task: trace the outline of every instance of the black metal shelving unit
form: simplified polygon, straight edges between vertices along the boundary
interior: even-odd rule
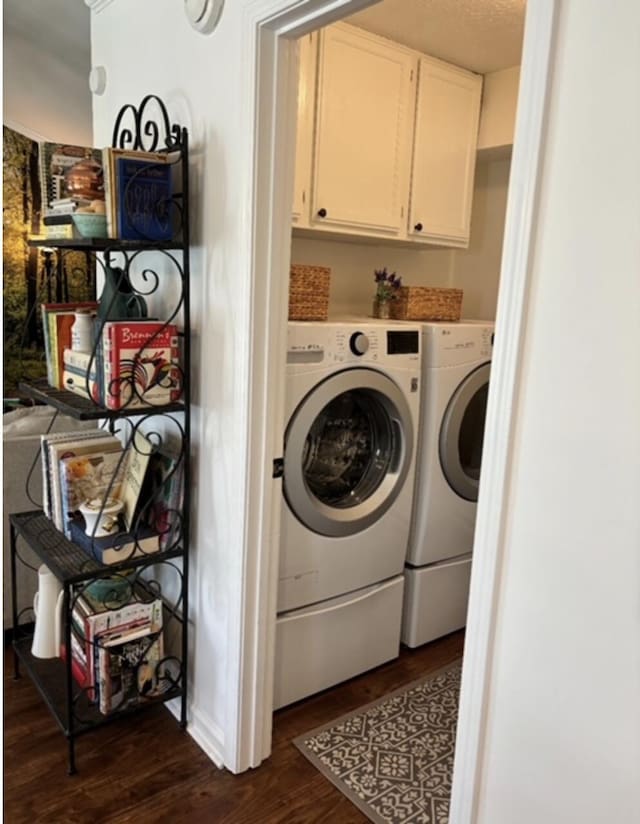
[[[168,153],[179,185],[167,207],[176,210],[174,238],[170,241],[120,240],[112,238],[44,239],[32,240],[29,245],[55,250],[58,256],[78,250],[94,255],[97,265],[106,268],[116,267],[134,293],[145,297],[162,290],[165,278],[176,275],[181,282],[176,307],[166,312],[165,324],[180,322],[179,398],[157,406],[137,396],[134,383],[128,398],[136,400],[115,411],[77,394],[51,387],[45,379],[20,383],[20,390],[38,404],[45,404],[74,419],[99,421],[111,434],[127,433],[125,446],[136,449],[135,433],[145,433],[154,451],[164,448],[164,436],[179,444],[176,461],[182,476],[182,504],[168,515],[170,539],[156,552],[144,554],[134,534],[135,548],[117,562],[104,566],[64,535],[41,509],[10,515],[11,545],[11,582],[13,601],[13,644],[15,676],[19,678],[21,665],[31,678],[68,740],[68,773],[76,772],[75,745],[77,737],[105,724],[120,720],[144,709],[175,699],[180,701],[180,725],[184,728],[187,722],[190,442],[190,409],[188,139],[186,128],[171,124],[164,105],[156,95],[148,95],[138,107],[124,106],[116,120],[112,143],[114,147]],[[103,579],[123,585],[132,602],[162,601],[162,632],[174,642],[156,665],[156,688],[149,694],[138,693],[135,701],[108,714],[100,711],[92,685],[80,685],[74,677],[71,651],[74,640],[99,646],[99,639],[87,642],[72,619],[78,600]],[[66,650],[65,658],[39,659],[32,652],[33,628],[33,605],[18,605],[18,574],[38,572],[20,556],[22,543],[56,576],[62,588],[62,641]],[[104,610],[116,609],[108,584],[103,588]],[[156,253],[163,263],[156,273],[145,254]],[[96,357],[101,334],[97,334],[91,364]]]

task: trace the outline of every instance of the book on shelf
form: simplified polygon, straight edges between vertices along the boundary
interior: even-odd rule
[[[100,382],[98,377],[100,368],[98,351],[102,348],[98,346],[95,354],[75,351],[68,348],[64,350],[63,359],[63,367],[62,388],[91,400],[97,404],[101,404],[102,400]]]
[[[137,627],[105,633],[99,638],[97,670],[100,712],[106,714],[121,710],[161,693],[159,670],[163,655],[162,612],[161,603],[159,609],[151,616],[147,624]]]
[[[72,649],[71,668],[72,676],[80,688],[84,689],[88,686],[86,660],[85,655],[85,662],[80,658],[79,649],[84,654],[83,650],[74,634],[72,632]],[[67,659],[66,646],[63,641],[60,647],[60,657],[65,663]]]
[[[42,477],[43,499],[43,513],[51,519],[53,510],[51,479],[49,459],[50,456],[49,449],[53,443],[71,440],[95,439],[99,434],[106,434],[96,427],[91,429],[85,429],[69,432],[48,433],[40,435]]]
[[[39,143],[39,169],[43,206],[53,208],[52,203],[67,202],[71,199],[82,199],[83,201],[104,200],[104,188],[102,166],[102,151],[93,147],[68,144],[58,142],[44,141]]]
[[[181,386],[177,327],[173,324],[144,320],[127,320],[123,321],[108,321],[104,324],[102,335],[104,382],[104,405],[112,410],[150,406],[160,406],[179,399],[181,395]]]
[[[71,521],[79,515],[79,507],[84,501],[96,499],[103,500],[119,496],[124,472],[125,460],[122,449],[113,451],[95,452],[61,458],[59,466],[63,532],[68,538],[72,538]]]
[[[139,526],[139,502],[144,485],[145,477],[154,448],[152,444],[141,431],[136,429],[127,448],[127,457],[125,465],[120,498],[123,503],[123,517],[126,528],[130,531]]]
[[[64,531],[65,525],[64,513],[65,509],[61,484],[60,465],[62,460],[69,458],[99,453],[122,452],[122,444],[118,438],[99,429],[92,432],[69,433],[67,438],[58,439],[47,435],[41,435],[44,489],[44,499],[49,503],[45,511],[59,530]]]
[[[53,211],[53,212],[43,217],[42,220],[45,227],[60,225],[73,225],[74,223],[72,214]]]
[[[107,147],[102,151],[108,236],[122,239],[159,241],[172,239],[172,210],[170,202],[172,195],[172,166],[170,154],[160,152],[148,152]]]
[[[96,537],[86,534],[84,519],[78,516],[70,522],[70,539],[93,559],[104,565],[110,565],[135,558],[153,554],[160,550],[160,535],[150,527],[142,525],[132,532],[120,531],[106,537]]]
[[[41,310],[47,369],[47,380],[50,386],[63,389],[64,355],[64,350],[71,347],[71,329],[75,321],[75,313],[77,309],[89,309],[97,312],[98,301],[81,301],[83,302],[60,303],[41,303]]]
[[[75,615],[74,633],[85,650],[86,666],[86,683],[89,700],[97,701],[99,692],[98,663],[99,649],[102,642],[111,634],[147,627],[150,632],[159,632],[162,627],[162,598],[149,598],[149,593],[141,591],[140,585],[134,585],[130,600],[122,606],[112,609],[90,597],[86,590],[75,599],[72,614],[72,621]]]
[[[174,548],[180,539],[182,532],[182,516],[184,493],[184,462],[181,455],[172,453],[165,449],[159,449],[152,455],[147,472],[145,489],[141,497],[151,502],[148,515],[149,523],[160,534],[160,549],[165,550]]]

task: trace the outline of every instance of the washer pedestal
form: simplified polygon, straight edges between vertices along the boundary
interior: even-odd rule
[[[396,657],[399,651],[404,580],[402,575],[378,584],[311,606],[279,615],[276,622],[274,710],[348,679]]]

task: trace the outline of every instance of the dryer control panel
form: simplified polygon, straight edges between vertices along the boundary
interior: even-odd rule
[[[454,366],[473,362],[490,361],[492,357],[494,330],[494,324],[468,323],[462,322],[454,323],[425,324],[424,331],[424,349],[423,360],[426,367],[441,367]]]

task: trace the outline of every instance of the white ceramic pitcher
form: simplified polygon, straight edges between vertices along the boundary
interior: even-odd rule
[[[43,563],[38,570],[38,589],[34,597],[35,628],[31,651],[35,658],[52,658],[60,656],[62,609],[64,591],[61,584],[54,574]]]

